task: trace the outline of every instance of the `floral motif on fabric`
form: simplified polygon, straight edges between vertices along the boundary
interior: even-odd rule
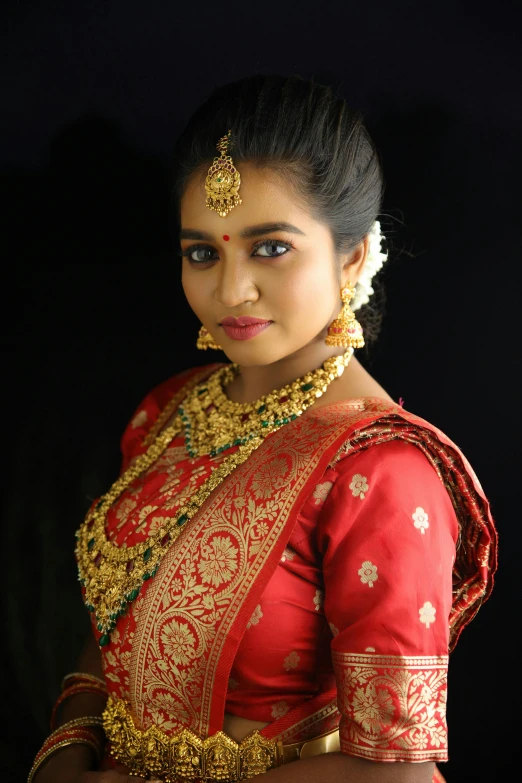
[[[161,640],[164,652],[173,662],[177,666],[186,666],[195,656],[195,644],[196,640],[189,627],[186,623],[181,623],[173,620],[163,626],[161,634]]]
[[[279,458],[275,458],[260,469],[257,475],[252,482],[252,489],[257,499],[269,499],[275,491],[282,489],[288,472],[288,465],[285,459]]]
[[[274,719],[282,718],[289,710],[289,706],[287,702],[282,700],[272,706],[271,714]]]
[[[365,561],[361,564],[361,568],[356,572],[360,575],[360,580],[363,584],[367,584],[372,589],[374,585],[378,578],[377,567],[369,561]]]
[[[355,474],[352,478],[351,482],[349,486],[351,490],[354,497],[359,497],[362,501],[365,497],[365,493],[368,492],[369,488],[366,477],[359,474]]]
[[[248,622],[246,627],[248,629],[254,625],[257,625],[262,617],[263,617],[263,613],[260,605],[257,605],[253,613]]]
[[[431,624],[435,622],[436,613],[436,609],[428,600],[419,610],[419,615],[421,623],[425,624],[426,628],[429,628]]]
[[[340,733],[341,750],[347,754],[380,761],[399,759],[408,761],[447,760],[446,694],[448,656],[427,657],[411,656],[355,655],[333,651],[333,661],[339,686],[338,701],[341,714]]]
[[[339,629],[331,622],[329,622],[329,626],[333,636],[335,637],[336,636],[339,634]]]
[[[422,534],[425,534],[425,530],[429,527],[428,515],[422,507],[417,507],[412,515],[412,518],[414,522],[414,526],[419,529]]]
[[[313,493],[314,500],[316,505],[319,505],[325,501],[333,486],[333,482],[327,481],[317,485]]]
[[[131,653],[131,647],[134,635],[133,632],[127,633],[128,625],[122,625],[122,631],[115,629],[112,634],[110,650],[109,648],[102,657],[102,664],[105,678],[108,682],[111,693],[120,698],[127,700],[129,699],[129,669]]]
[[[321,611],[323,610],[324,598],[324,592],[318,589],[315,591],[315,595],[313,599],[313,602],[315,606],[315,611]]]
[[[284,660],[283,667],[285,671],[289,671],[293,669],[297,668],[300,661],[300,657],[296,651],[292,651]]]
[[[210,544],[202,547],[201,555],[201,559],[198,564],[198,570],[203,583],[209,583],[216,587],[218,587],[231,579],[238,567],[237,563],[238,549],[234,547],[230,537],[215,536],[210,540]]]

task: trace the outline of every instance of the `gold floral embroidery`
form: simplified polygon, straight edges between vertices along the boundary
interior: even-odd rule
[[[448,657],[387,656],[371,654],[355,655],[333,651],[332,656],[338,684],[338,704],[343,717],[340,728],[341,751],[352,755],[378,760],[398,759],[412,761],[447,759],[446,702],[446,677]]]
[[[352,702],[353,716],[355,721],[361,725],[366,733],[373,735],[378,735],[381,731],[385,731],[391,724],[393,719],[394,708],[391,696],[386,690],[377,688],[372,682],[364,688],[359,688],[354,691]]]
[[[174,730],[179,723],[182,723],[188,719],[188,713],[178,701],[169,692],[159,692],[156,696],[152,711],[152,723],[156,725],[162,730],[168,732]]]
[[[322,611],[324,600],[324,594],[322,590],[317,589],[314,596],[313,601],[315,608],[316,611]]]
[[[350,488],[354,497],[359,497],[362,501],[365,497],[365,493],[369,490],[369,486],[367,482],[367,478],[359,474],[355,474],[352,478],[349,488]]]
[[[135,429],[141,426],[146,423],[148,419],[148,415],[146,410],[140,410],[135,416],[132,420],[131,423],[132,428]]]
[[[333,486],[333,482],[327,481],[317,485],[313,493],[313,496],[315,500],[315,505],[319,505],[321,503],[325,501],[330,491]]]
[[[257,475],[252,482],[252,488],[257,499],[268,499],[273,495],[274,491],[279,490],[283,487],[288,471],[287,461],[282,458],[275,458],[260,469]]]
[[[374,582],[378,580],[377,567],[369,561],[364,561],[358,571],[358,575],[360,576],[360,581],[364,584],[368,584],[369,588],[373,588]]]
[[[425,534],[425,530],[429,527],[428,515],[422,507],[417,507],[412,515],[412,519],[414,520],[414,526],[420,530],[422,534]]]
[[[161,634],[161,639],[165,654],[172,658],[175,664],[181,666],[186,666],[195,656],[195,637],[190,631],[189,626],[185,623],[179,622],[173,620],[164,624]]]
[[[365,652],[375,652],[375,648],[370,646],[365,648]]]
[[[272,706],[271,714],[274,719],[282,718],[289,710],[289,704],[283,700],[278,702]]]
[[[130,513],[136,508],[137,502],[133,499],[129,497],[125,497],[118,506],[116,510],[116,517],[120,520],[125,521]]]
[[[426,625],[426,628],[429,628],[431,623],[435,622],[436,609],[428,600],[419,610],[420,622]]]
[[[260,605],[257,605],[246,627],[249,629],[252,625],[257,625],[262,617],[263,617],[263,613]]]
[[[336,636],[339,634],[339,630],[334,624],[330,622],[329,625],[331,631],[333,636],[335,637]]]
[[[290,671],[292,669],[297,668],[300,661],[300,657],[296,651],[292,651],[284,660],[283,667],[286,671]]]
[[[238,566],[237,560],[238,556],[238,549],[232,545],[230,537],[224,537],[216,536],[211,540],[210,545],[203,545],[201,549],[201,559],[198,564],[198,570],[203,582],[212,584],[217,587],[231,579]]]

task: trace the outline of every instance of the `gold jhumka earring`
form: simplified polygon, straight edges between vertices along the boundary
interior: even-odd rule
[[[205,183],[206,198],[206,206],[217,213],[224,218],[234,207],[242,203],[239,193],[240,181],[240,175],[233,163],[232,157],[226,154],[232,138],[230,129],[227,134],[220,139],[216,146],[220,153],[219,157],[215,157],[208,171]]]
[[[212,349],[219,350],[223,350],[221,346],[217,344],[212,336],[204,326],[201,326],[196,344],[198,349],[203,350]]]
[[[338,317],[332,322],[328,328],[328,334],[325,340],[325,345],[359,348],[365,345],[361,324],[357,320],[355,315],[351,309],[349,304],[355,295],[355,286],[349,281],[341,291],[341,296],[343,303],[342,309]]]

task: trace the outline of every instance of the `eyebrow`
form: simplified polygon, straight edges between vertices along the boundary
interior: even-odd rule
[[[284,231],[301,235],[307,236],[302,230],[288,222],[271,222],[261,224],[254,226],[247,227],[240,232],[239,236],[243,238],[250,238],[264,235],[265,234],[280,231]],[[212,234],[198,230],[186,228],[180,231],[180,239],[203,240],[212,241],[215,239]]]

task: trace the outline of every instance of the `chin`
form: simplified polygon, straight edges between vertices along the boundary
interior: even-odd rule
[[[225,349],[225,353],[230,360],[244,367],[249,367],[266,366],[281,360],[285,358],[288,354],[274,349],[249,346],[247,340],[242,344],[232,346],[230,350]]]

